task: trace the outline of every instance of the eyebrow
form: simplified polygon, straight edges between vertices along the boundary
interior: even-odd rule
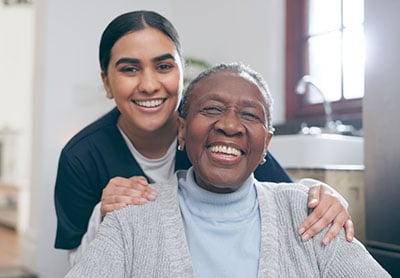
[[[132,58],[122,57],[124,58],[120,58],[115,64],[115,66],[118,66],[120,64],[125,64],[123,63],[132,64],[138,64],[142,61],[141,60],[136,58]],[[159,62],[164,60],[171,59],[175,61],[175,57],[171,54],[167,53],[156,57],[152,59],[152,62]]]

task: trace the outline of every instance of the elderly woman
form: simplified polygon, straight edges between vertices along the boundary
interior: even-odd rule
[[[308,214],[307,203],[307,188],[300,184],[278,184],[257,181],[252,173],[263,160],[272,136],[271,113],[271,98],[264,81],[257,73],[240,64],[218,65],[199,75],[188,87],[182,107],[178,139],[180,148],[185,148],[193,166],[188,171],[178,171],[175,178],[164,184],[153,184],[159,193],[157,200],[142,206],[132,206],[107,214],[98,234],[81,260],[66,277],[322,277],[389,277],[388,273],[376,262],[359,241],[347,242],[343,231],[327,246],[320,244],[324,231],[304,243],[297,230]]]

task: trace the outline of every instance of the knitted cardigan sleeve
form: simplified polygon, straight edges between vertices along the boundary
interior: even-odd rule
[[[123,234],[121,231],[121,226],[118,219],[114,213],[109,213],[104,219],[96,237],[91,243],[86,251],[83,255],[79,263],[75,265],[65,277],[68,278],[97,278],[99,277],[106,278],[110,277],[115,278],[124,277],[125,264],[124,251],[124,243]]]
[[[283,241],[292,247],[287,249],[288,253],[295,257],[305,265],[310,264],[307,268],[316,270],[320,273],[314,273],[316,276],[337,278],[340,277],[357,277],[361,278],[390,277],[390,276],[371,255],[367,250],[362,243],[355,239],[351,243],[346,241],[344,228],[327,246],[322,244],[322,238],[329,228],[327,227],[307,242],[301,241],[296,234],[297,228],[307,216],[310,211],[305,208],[307,200],[307,194],[308,188],[301,184],[297,184],[289,186],[281,185],[274,188],[276,200],[280,217],[281,226],[288,230],[293,230],[293,236],[289,236]],[[313,261],[317,264],[313,269]],[[291,218],[293,222],[287,220]],[[303,249],[303,252],[298,251]]]
[[[338,236],[327,246],[323,246],[320,242],[322,238],[321,234],[323,235],[326,231],[325,229],[315,240],[314,244],[315,248],[315,251],[319,260],[322,277],[356,277],[365,278],[372,277],[370,278],[379,277],[391,277],[375,259],[371,255],[366,249],[362,243],[355,239],[350,243],[346,241],[344,230],[342,230]]]

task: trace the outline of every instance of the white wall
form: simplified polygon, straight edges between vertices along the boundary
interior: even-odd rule
[[[30,207],[31,215],[28,232],[24,236],[23,245],[24,263],[39,274],[41,278],[50,277],[62,277],[66,269],[66,257],[64,252],[53,249],[56,222],[53,201],[53,194],[57,163],[61,148],[71,136],[85,125],[108,110],[112,103],[106,100],[101,87],[97,57],[97,50],[100,36],[107,23],[120,13],[136,9],[153,9],[163,14],[173,22],[181,35],[184,51],[188,55],[206,59],[213,63],[224,61],[227,62],[239,60],[248,64],[263,74],[269,83],[276,100],[275,119],[283,121],[283,102],[284,8],[282,0],[225,1],[145,0],[140,1],[124,0],[93,0],[79,1],[43,0],[37,2],[37,14],[35,63],[33,127],[32,202]]]
[[[31,109],[32,65],[33,55],[34,15],[34,11],[33,7],[28,5],[20,6],[5,6],[0,3],[0,34],[1,38],[0,49],[0,61],[1,65],[0,70],[0,130],[6,126],[17,130],[21,132],[25,131],[25,127],[30,125],[30,118],[25,116],[30,113]]]
[[[0,123],[0,144],[2,144],[2,150],[0,160],[1,173],[0,180],[1,183],[17,187],[20,193],[20,198],[19,202],[24,202],[25,206],[19,209],[19,216],[17,222],[17,230],[21,231],[25,229],[27,224],[28,215],[27,211],[29,199],[29,188],[30,178],[29,174],[31,157],[30,158],[31,133],[32,119],[31,115],[32,109],[32,88],[33,66],[34,17],[34,9],[32,5],[8,6],[0,4]]]

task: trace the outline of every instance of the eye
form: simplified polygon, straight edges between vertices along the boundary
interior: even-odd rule
[[[258,122],[263,123],[263,121],[261,117],[255,113],[247,111],[241,111],[240,114],[242,118],[243,119],[250,122]]]
[[[218,115],[224,112],[224,109],[222,107],[214,106],[209,106],[202,108],[201,111],[203,114],[208,115]]]
[[[173,67],[174,69],[174,65],[173,65],[166,63],[161,63],[163,64],[159,64],[157,67],[157,70],[161,72],[169,72]]]
[[[136,67],[132,66],[125,66],[123,67],[122,67],[120,71],[124,73],[135,73],[139,71],[140,70]]]

